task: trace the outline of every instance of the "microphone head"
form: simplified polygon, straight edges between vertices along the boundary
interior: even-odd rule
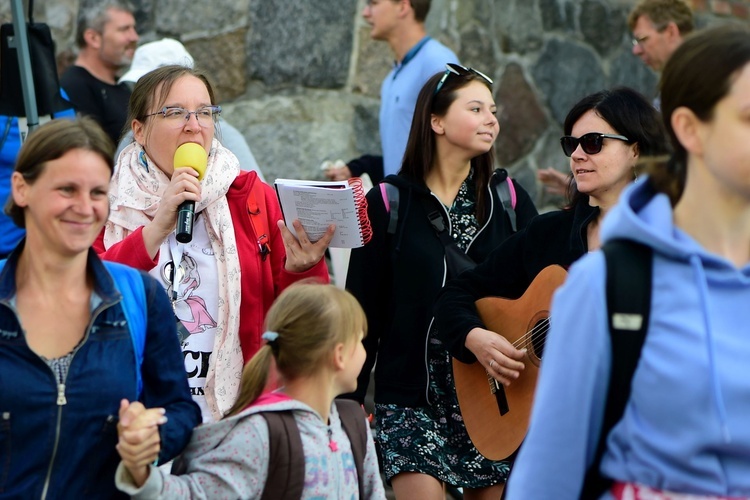
[[[186,167],[190,167],[199,173],[198,179],[202,181],[207,167],[208,154],[202,146],[196,143],[188,142],[179,146],[175,152],[173,162],[174,168]]]

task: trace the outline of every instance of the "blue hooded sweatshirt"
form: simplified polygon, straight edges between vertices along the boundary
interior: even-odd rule
[[[739,269],[726,259],[708,251],[674,224],[669,199],[663,194],[654,195],[643,181],[628,187],[603,223],[600,239],[628,238],[647,245],[654,251],[653,293],[648,333],[632,383],[632,393],[622,419],[611,429],[601,467],[603,474],[618,481],[633,482],[672,492],[743,497],[750,497],[750,325],[750,262]],[[533,408],[530,428],[511,475],[508,487],[508,499],[578,499],[586,469],[592,463],[602,422],[612,357],[605,293],[605,261],[599,250],[582,257],[572,266],[565,284],[555,293],[551,315],[552,319]]]

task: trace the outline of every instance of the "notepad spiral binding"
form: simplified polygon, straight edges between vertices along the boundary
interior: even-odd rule
[[[363,186],[362,181],[359,177],[351,177],[348,182],[352,189],[357,210],[357,216],[359,223],[362,240],[363,245],[368,243],[371,239],[373,233],[368,214],[368,206]]]

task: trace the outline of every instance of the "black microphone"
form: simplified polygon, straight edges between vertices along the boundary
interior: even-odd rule
[[[195,216],[194,211],[195,203],[192,201],[185,201],[179,205],[178,210],[176,229],[176,240],[181,243],[189,243],[192,239],[193,225]]]
[[[173,162],[174,168],[187,167],[191,167],[199,174],[198,179],[202,180],[206,170],[208,154],[203,147],[196,143],[185,143],[178,147],[175,152]],[[192,240],[193,226],[195,218],[194,210],[195,206],[194,201],[183,201],[179,206],[178,211],[176,229],[176,240],[181,243],[188,243]]]

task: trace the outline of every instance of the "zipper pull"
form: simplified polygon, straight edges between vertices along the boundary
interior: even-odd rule
[[[65,385],[63,384],[58,384],[58,389],[57,404],[58,406],[62,406],[67,404],[67,401],[65,395]]]

